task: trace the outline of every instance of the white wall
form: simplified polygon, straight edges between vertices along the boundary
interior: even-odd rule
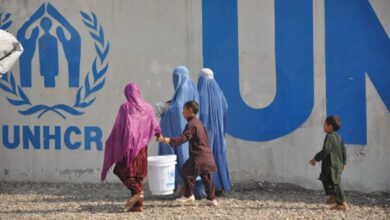
[[[87,27],[83,23],[79,11],[94,12],[103,28],[106,39],[111,43],[107,60],[109,68],[105,76],[105,86],[96,93],[96,101],[80,116],[67,115],[65,120],[52,112],[47,113],[38,119],[38,114],[23,116],[17,110],[24,110],[27,106],[14,106],[7,101],[7,97],[15,97],[0,89],[0,181],[98,182],[104,152],[96,149],[94,144],[91,150],[84,150],[83,129],[87,126],[99,127],[103,133],[103,144],[109,134],[119,106],[124,100],[123,89],[128,82],[135,82],[140,85],[146,100],[153,104],[160,101],[170,99],[173,91],[171,72],[176,65],[185,65],[190,69],[192,78],[196,80],[196,73],[203,67],[202,44],[202,4],[201,0],[133,1],[122,0],[112,1],[97,0],[91,1],[50,1],[79,32],[82,40],[81,59],[80,86],[84,84],[84,79],[91,66],[96,53],[93,40],[89,35]],[[267,142],[250,142],[227,136],[228,146],[228,158],[231,177],[233,182],[239,182],[251,180],[262,180],[293,183],[310,188],[321,188],[317,179],[320,167],[313,168],[308,165],[308,161],[321,148],[324,136],[321,126],[326,114],[325,71],[325,49],[324,0],[313,1],[314,21],[314,107],[310,116],[298,129],[288,135]],[[248,0],[238,2],[240,73],[240,92],[246,103],[254,108],[262,108],[271,103],[275,95],[274,5],[272,0],[262,1]],[[390,190],[390,137],[388,132],[390,123],[389,111],[367,77],[367,145],[348,145],[348,165],[343,177],[344,188],[365,191]],[[15,125],[42,126],[60,127],[62,138],[68,126],[75,126],[81,129],[83,134],[70,136],[72,141],[81,141],[81,148],[71,151],[62,140],[61,150],[55,150],[51,144],[49,150],[42,149],[23,149],[22,143],[13,150],[4,146],[4,124],[12,129]],[[23,88],[30,101],[36,104],[73,104],[77,89],[67,87],[67,68],[64,51],[59,46],[60,73],[57,79],[57,87],[50,89],[44,88],[42,78],[39,74],[39,63],[37,50],[34,55],[32,68],[33,84],[32,88]],[[14,35],[44,1],[33,0],[23,1],[1,0],[0,5],[0,12],[11,12],[12,25],[8,30]],[[372,0],[371,3],[388,35],[390,36],[389,2],[384,0]],[[19,65],[13,67],[16,83],[19,83]],[[156,154],[157,146],[152,142],[148,149],[151,155]],[[110,181],[116,181],[115,177],[111,174]],[[53,27],[50,34],[56,35]],[[14,139],[11,129],[10,140]],[[252,74],[256,70],[262,74]],[[54,27],[59,23],[53,22]]]

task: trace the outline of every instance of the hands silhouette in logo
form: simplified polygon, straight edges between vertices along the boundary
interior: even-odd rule
[[[29,38],[26,36],[26,32],[29,27],[44,15],[45,11],[45,6],[43,3],[40,7],[30,18],[20,29],[17,33],[17,38],[23,46],[25,50],[21,56],[19,62],[20,62],[21,86],[24,87],[31,87],[31,62],[35,52],[36,44],[37,39],[39,35],[39,27],[34,27],[31,34]]]
[[[81,50],[81,39],[79,34],[75,28],[51,5],[53,4],[48,3],[47,10],[49,15],[56,19],[70,34],[70,38],[68,40],[66,37],[63,29],[60,25],[56,30],[57,35],[63,46],[66,58],[68,62],[69,80],[69,87],[78,87],[79,85],[80,68]]]

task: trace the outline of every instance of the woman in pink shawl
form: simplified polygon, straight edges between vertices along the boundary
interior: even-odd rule
[[[153,136],[160,137],[161,130],[156,119],[152,106],[142,99],[141,92],[136,84],[131,83],[126,86],[124,92],[128,102],[122,104],[117,115],[116,120],[110,135],[106,141],[104,158],[104,162],[101,175],[101,180],[104,181],[111,166],[115,163],[114,172],[131,192],[132,196],[127,200],[126,207],[131,211],[143,211],[143,180],[147,173],[147,145]]]

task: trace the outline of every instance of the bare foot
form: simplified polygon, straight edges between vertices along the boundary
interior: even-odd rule
[[[134,207],[132,206],[139,201],[144,198],[144,193],[142,190],[141,192],[130,197],[127,201],[125,205],[126,207],[130,208]]]
[[[143,208],[141,207],[132,207],[127,210],[130,212],[142,212],[143,210]]]
[[[332,207],[331,210],[336,210],[343,211],[347,210],[347,205],[345,202],[341,204],[338,204]]]

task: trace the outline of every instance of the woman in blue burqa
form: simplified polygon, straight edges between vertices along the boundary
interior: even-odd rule
[[[167,102],[169,107],[161,114],[160,126],[164,137],[173,137],[181,135],[187,122],[185,118],[182,116],[183,106],[185,102],[193,100],[199,103],[199,98],[198,91],[194,83],[191,79],[187,67],[183,66],[177,66],[173,72],[173,83],[175,92],[171,100]],[[188,142],[173,148],[167,144],[161,143],[159,145],[159,155],[168,155],[173,153],[177,155],[176,174],[176,191],[179,197],[184,191],[184,183],[180,169],[189,157]],[[196,183],[195,197],[199,199],[205,197],[204,188],[198,176]]]
[[[228,106],[225,96],[214,78],[212,70],[204,67],[199,73],[198,88],[200,99],[200,118],[207,130],[209,143],[213,153],[218,170],[217,172],[213,174],[213,182],[215,186],[217,196],[221,195],[223,191],[227,192],[230,191],[231,186],[230,181],[226,156],[226,146],[225,135],[226,117]]]

